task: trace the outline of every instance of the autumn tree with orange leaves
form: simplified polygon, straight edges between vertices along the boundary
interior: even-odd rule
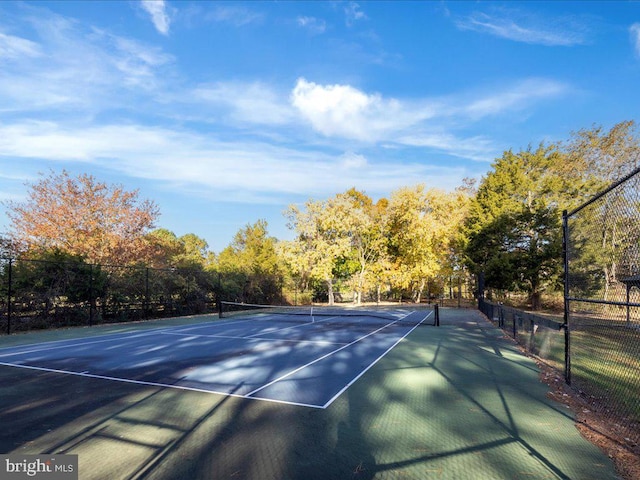
[[[7,202],[9,218],[11,222],[10,238],[22,251],[35,252],[57,250],[84,257],[87,262],[105,264],[127,264],[146,260],[149,242],[144,238],[154,227],[159,211],[155,203],[148,200],[140,200],[138,190],[126,191],[121,185],[110,185],[97,181],[92,175],[82,174],[74,178],[66,170],[58,174],[52,172],[30,186],[27,200],[23,202]]]

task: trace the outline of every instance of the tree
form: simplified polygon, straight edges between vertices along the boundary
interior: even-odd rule
[[[329,305],[334,303],[334,288],[336,280],[350,280],[354,290],[354,299],[357,304],[361,303],[369,268],[382,254],[384,246],[384,232],[378,206],[364,193],[353,188],[322,202],[308,201],[303,211],[295,206],[290,206],[287,214],[290,220],[289,227],[297,232],[295,243],[287,247],[289,263],[300,279],[306,271],[310,277],[322,280],[326,286]]]
[[[599,207],[591,206],[581,211],[576,217],[572,217],[570,239],[573,244],[572,272],[573,285],[582,284],[583,290],[593,292],[596,287],[601,286],[604,300],[607,300],[617,280],[617,270],[625,261],[618,245],[624,245],[634,234],[633,218],[637,218],[638,207],[630,202],[630,192],[610,194],[606,203],[598,203]],[[635,122],[626,120],[615,125],[606,133],[600,125],[575,132],[565,148],[571,164],[571,172],[565,172],[566,175],[578,175],[590,179],[589,188],[585,190],[586,194],[580,203],[631,172],[640,166],[640,141]],[[633,185],[622,190],[635,191]],[[630,240],[628,244],[633,245],[634,241]]]
[[[158,207],[150,200],[139,200],[137,190],[127,191],[121,186],[99,182],[93,176],[82,174],[73,179],[66,170],[59,174],[53,172],[30,186],[26,202],[7,202],[12,231],[11,236],[13,240],[31,250],[43,250],[60,249],[72,255],[81,256],[90,262],[127,264],[146,258],[148,245],[145,241],[145,234],[152,229],[159,214]]]
[[[0,235],[0,258],[9,258],[16,255],[16,252],[13,244],[9,238]]]
[[[279,268],[279,261],[276,250],[276,239],[268,234],[268,223],[264,220],[258,220],[255,224],[250,224],[237,232],[231,244],[218,255],[218,267],[222,276],[224,293],[226,297],[242,301],[256,303],[273,303],[281,300],[281,279],[282,275]]]
[[[341,258],[348,256],[350,247],[349,241],[342,233],[344,224],[343,220],[348,208],[344,205],[331,204],[327,201],[311,201],[306,202],[303,211],[294,205],[290,206],[285,214],[289,220],[289,228],[296,231],[297,235],[293,249],[300,258],[299,265],[306,265],[310,269],[309,276],[322,280],[326,285],[329,304],[334,304],[334,286],[337,262]]]
[[[385,202],[374,205],[372,199],[364,193],[353,188],[342,194],[339,194],[329,202],[329,209],[326,213],[331,214],[330,210],[339,208],[342,212],[343,230],[340,234],[348,239],[350,248],[349,256],[355,263],[354,281],[355,303],[361,304],[368,272],[374,263],[384,256],[385,242],[384,226],[382,219]]]
[[[183,249],[183,253],[178,258],[179,265],[184,266],[195,266],[202,267],[206,264],[208,257],[208,244],[204,239],[192,233],[188,233],[180,237],[179,240]]]
[[[176,262],[175,258],[183,252],[183,246],[174,232],[164,228],[158,228],[146,235],[146,241],[149,247],[149,251],[148,258],[150,266],[157,268],[163,268],[174,267]]]
[[[21,305],[25,310],[33,312],[38,316],[47,317],[51,316],[51,309],[91,302],[91,308],[95,308],[95,299],[104,293],[108,280],[108,275],[100,268],[86,263],[83,258],[57,249],[49,251],[39,251],[32,259],[16,262],[12,268],[12,294],[15,304]],[[76,309],[64,313],[65,320],[73,324],[85,315]],[[0,269],[0,285],[9,285],[6,278],[8,274],[7,269]],[[74,319],[75,314],[79,316]]]
[[[558,171],[566,157],[554,146],[540,145],[536,150],[529,149],[516,153],[508,151],[493,164],[493,168],[482,181],[471,207],[466,227],[469,240],[466,251],[470,265],[476,273],[485,272],[486,287],[504,290],[519,289],[526,292],[534,309],[540,307],[540,295],[546,289],[557,285],[561,267],[561,245],[560,212],[566,198],[581,186],[567,181]]]
[[[202,238],[193,233],[189,233],[177,238],[175,233],[164,228],[159,228],[146,235],[146,240],[149,246],[150,254],[149,253],[150,264],[155,267],[162,268],[172,267],[183,268],[201,269],[207,266],[210,262],[211,252],[208,251],[208,243]]]
[[[577,176],[583,179],[590,179],[589,189],[586,195],[591,195],[611,183],[625,176],[640,165],[640,139],[635,121],[624,121],[615,125],[607,132],[600,126],[594,126],[590,129],[582,129],[573,133],[569,142],[563,145],[563,150],[569,158],[562,173],[573,178]]]
[[[441,260],[442,264],[441,275],[449,280],[449,296],[453,299],[453,286],[458,285],[458,295],[461,295],[462,285],[468,283],[468,272],[465,262],[465,245],[468,240],[462,227],[469,213],[469,209],[473,198],[476,192],[475,187],[475,180],[464,179],[463,184],[447,196],[449,202],[444,211],[448,214],[443,218],[447,231],[445,239],[446,243],[443,247],[444,258]]]
[[[446,267],[451,254],[455,229],[466,213],[464,204],[466,196],[461,192],[449,193],[436,189],[426,190],[424,185],[417,185],[410,188],[402,188],[392,193],[389,203],[387,215],[387,233],[389,240],[389,254],[395,266],[397,286],[410,291],[413,301],[420,302],[425,289],[429,288],[430,282],[434,282]]]

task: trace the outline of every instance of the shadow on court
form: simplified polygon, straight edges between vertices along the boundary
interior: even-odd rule
[[[298,479],[302,480],[359,479],[617,479],[610,459],[581,437],[567,408],[546,398],[547,387],[539,381],[536,364],[519,353],[518,349],[475,310],[441,309],[441,327],[418,327],[324,410],[205,393],[144,386],[1,366],[0,374],[0,453],[78,453],[81,479]]]

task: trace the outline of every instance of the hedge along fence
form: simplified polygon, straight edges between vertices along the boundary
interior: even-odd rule
[[[0,258],[0,333],[8,334],[18,331],[141,320],[145,319],[214,312],[217,299],[218,283],[216,274],[199,270],[171,268],[159,269],[142,266],[125,266],[89,264],[79,260],[59,262],[44,260]]]

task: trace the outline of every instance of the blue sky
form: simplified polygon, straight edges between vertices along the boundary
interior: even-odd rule
[[[88,173],[103,181],[120,184],[157,203],[162,213],[157,225],[181,234],[199,234],[216,253],[226,247],[240,228],[265,218],[272,236],[290,238],[283,212],[289,204],[325,199],[354,186],[378,200],[398,188],[419,183],[452,191],[466,177],[480,178],[504,150],[568,139],[572,131],[599,125],[609,128],[622,120],[636,120],[640,109],[640,2],[425,2],[246,2],[128,1],[0,2],[0,201],[26,199],[26,183],[37,182],[40,173],[65,169],[73,174]],[[5,206],[0,206],[0,233],[9,229]]]

